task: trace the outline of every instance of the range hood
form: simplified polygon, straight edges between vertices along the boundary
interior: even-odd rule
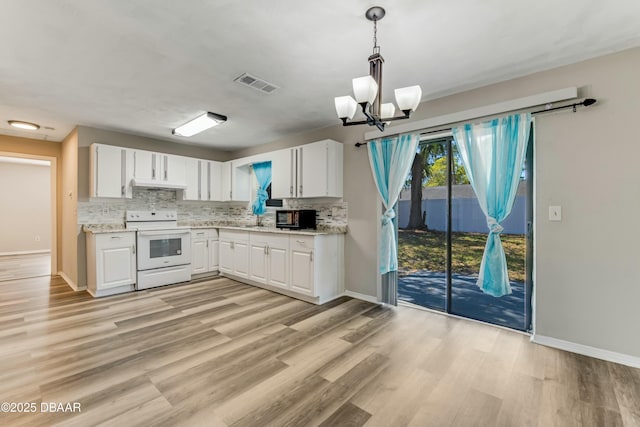
[[[183,190],[187,188],[185,183],[156,180],[133,178],[131,182],[132,187],[146,188],[169,189]]]

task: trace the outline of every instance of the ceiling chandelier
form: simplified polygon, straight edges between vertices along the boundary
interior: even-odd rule
[[[380,131],[384,130],[385,124],[397,120],[408,119],[411,113],[416,110],[422,96],[422,92],[419,85],[395,89],[395,97],[399,108],[405,115],[395,117],[395,107],[393,103],[381,103],[382,85],[382,67],[384,60],[380,53],[380,48],[377,44],[377,22],[385,16],[385,9],[376,6],[368,9],[365,14],[366,18],[374,23],[373,42],[373,53],[368,59],[370,67],[370,75],[352,79],[354,97],[348,96],[335,97],[335,104],[337,115],[342,121],[344,126],[366,124],[377,127]],[[359,121],[351,121],[356,111],[358,103],[367,119]]]

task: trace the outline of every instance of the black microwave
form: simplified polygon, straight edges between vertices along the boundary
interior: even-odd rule
[[[316,210],[276,210],[276,227],[283,229],[316,229]]]

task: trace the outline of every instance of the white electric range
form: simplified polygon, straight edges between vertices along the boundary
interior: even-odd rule
[[[139,290],[188,281],[191,277],[191,254],[190,227],[177,227],[177,211],[126,211],[126,229],[136,230],[137,266],[137,278],[136,289]]]

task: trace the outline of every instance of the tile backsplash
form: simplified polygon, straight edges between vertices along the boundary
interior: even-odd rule
[[[174,190],[150,189],[134,189],[132,199],[94,199],[78,202],[78,224],[124,224],[126,210],[176,210],[178,214],[178,222],[187,222],[210,221],[227,225],[246,225],[255,224],[256,218],[252,213],[250,204],[245,202],[214,202],[182,201],[177,198],[178,192]],[[283,209],[316,209],[318,216],[318,226],[335,227],[347,226],[347,203],[341,200],[337,201],[325,199],[290,199],[283,202]],[[268,208],[263,220],[264,226],[275,226],[275,210],[280,208]]]

